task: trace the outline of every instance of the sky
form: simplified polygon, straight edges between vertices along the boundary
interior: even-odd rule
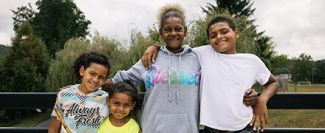
[[[250,0],[254,2],[253,7],[256,8],[254,16],[255,22],[258,31],[265,31],[265,34],[271,37],[274,44],[274,50],[279,54],[284,54],[290,57],[297,57],[302,53],[309,55],[315,60],[325,59],[325,0],[292,0],[288,1],[280,0]],[[204,16],[201,7],[205,6],[209,3],[215,4],[215,0],[129,0],[74,0],[79,9],[84,12],[86,18],[92,22],[89,29],[90,33],[98,32],[103,36],[114,38],[126,43],[128,42],[131,30],[136,30],[145,33],[149,27],[157,23],[156,15],[159,7],[167,3],[179,3],[184,7],[187,18],[187,23]],[[0,0],[0,44],[10,44],[10,40],[14,36],[12,14],[11,10],[15,10],[18,6],[26,5],[29,1],[36,8],[34,4],[37,0]]]

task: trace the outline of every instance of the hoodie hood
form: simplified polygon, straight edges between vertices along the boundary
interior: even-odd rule
[[[193,52],[191,47],[188,45],[183,45],[182,48],[183,50],[182,51],[178,53],[174,53],[168,50],[166,46],[167,45],[163,46],[160,48],[160,52],[161,51],[168,54],[178,56],[178,55],[182,55],[186,54],[190,52]]]

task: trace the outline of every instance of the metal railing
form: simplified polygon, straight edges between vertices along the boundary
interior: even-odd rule
[[[51,109],[55,102],[56,96],[56,92],[0,92],[0,108],[5,109],[33,109],[37,108],[44,109]],[[284,93],[279,93],[272,97],[268,104],[268,109],[325,109],[325,93],[291,93],[288,92]],[[266,128],[265,131],[267,133],[304,133],[309,132],[318,133],[325,133],[325,128]],[[11,133],[46,133],[48,128],[41,127],[0,127],[0,132]],[[141,93],[140,96],[143,97],[143,93]]]

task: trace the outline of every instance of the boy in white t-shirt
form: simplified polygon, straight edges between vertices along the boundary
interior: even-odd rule
[[[230,17],[224,16],[218,16],[209,22],[207,29],[207,33],[210,45],[199,47],[194,50],[198,55],[202,69],[201,82],[202,91],[201,96],[200,124],[205,125],[204,133],[213,133],[222,131],[245,132],[253,132],[252,126],[249,126],[253,117],[255,127],[258,122],[263,129],[267,118],[267,107],[266,105],[269,99],[276,93],[278,86],[277,80],[270,72],[261,60],[256,55],[245,53],[237,53],[236,48],[236,40],[239,36],[239,31],[236,27],[235,23]],[[252,87],[256,83],[265,86],[259,98],[258,102],[254,107],[254,113],[252,108],[242,104],[242,97],[247,89]]]
[[[192,49],[198,55],[201,66],[201,79],[200,124],[205,125],[204,133],[235,132],[246,133],[253,132],[253,128],[260,127],[263,129],[267,120],[267,101],[276,93],[278,86],[278,82],[258,57],[252,54],[244,53],[237,53],[236,48],[236,40],[239,36],[239,32],[233,19],[227,16],[218,16],[209,22],[206,32],[207,32],[210,45],[203,46]],[[248,89],[252,87],[256,83],[265,86],[254,109],[250,106],[245,106],[243,103],[243,96]],[[144,57],[150,64],[151,58],[155,58],[155,47],[151,46],[151,49],[147,49],[146,53],[148,57]]]

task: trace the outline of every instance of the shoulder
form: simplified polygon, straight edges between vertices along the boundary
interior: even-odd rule
[[[209,51],[213,50],[213,49],[210,44],[207,44],[205,45],[193,48],[193,51],[197,53]]]
[[[60,91],[58,93],[59,96],[69,96],[76,93],[77,88],[78,90],[79,84],[74,84],[76,85],[71,85],[60,88]]]
[[[134,124],[138,124],[137,123],[133,118],[130,118],[129,122]]]
[[[132,128],[129,130],[138,131],[140,130],[140,127],[136,121],[132,118],[131,117],[128,123],[129,124],[129,128]]]
[[[100,126],[100,127],[104,125],[111,125],[110,121],[108,116],[106,117],[105,117],[101,125]]]
[[[261,61],[261,59],[257,56],[253,54],[247,53],[240,53],[236,54],[237,57],[249,60],[257,62]]]

